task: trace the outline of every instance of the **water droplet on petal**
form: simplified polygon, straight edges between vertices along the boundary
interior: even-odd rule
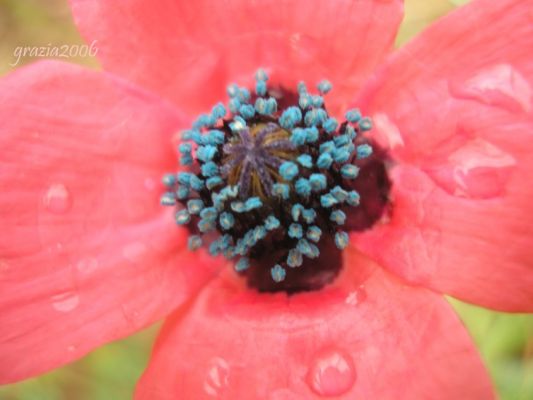
[[[452,82],[450,86],[450,90],[453,95],[460,98],[475,100],[488,105],[501,107],[513,112],[521,111],[529,113],[531,110],[532,90],[530,84],[521,73],[512,66],[508,64],[499,64],[482,70],[475,75],[462,82]]]
[[[139,261],[140,257],[146,252],[146,246],[144,243],[137,241],[124,246],[122,253],[124,257],[128,260],[132,262],[136,262]]]
[[[373,116],[373,120],[375,125],[375,134],[376,138],[381,146],[385,149],[393,149],[397,147],[402,147],[405,145],[401,134],[398,127],[392,122],[386,114],[382,113],[378,113]]]
[[[362,286],[357,289],[349,293],[345,300],[345,303],[354,306],[358,305],[365,301],[367,297],[367,293],[363,286]]]
[[[98,269],[99,263],[98,265],[98,260],[94,258],[85,258],[81,260],[76,264],[77,271],[78,270],[81,274],[86,275],[88,275],[92,273]]]
[[[220,396],[228,385],[229,383],[229,377],[230,369],[229,365],[227,361],[218,357],[211,360],[208,367],[206,376],[204,382],[204,389],[206,393],[212,396]]]
[[[56,214],[62,214],[68,211],[72,205],[72,201],[71,196],[67,188],[62,184],[53,184],[49,186],[49,187],[44,196],[43,201],[45,208],[50,212]]]
[[[354,363],[350,356],[340,349],[328,349],[317,354],[308,372],[307,381],[310,387],[316,394],[327,397],[332,396],[339,396],[349,391],[353,386],[356,380],[356,372]]]
[[[55,310],[61,312],[68,312],[72,311],[78,307],[79,303],[79,297],[76,293],[72,292],[65,292],[60,294],[52,296],[52,305]]]
[[[467,142],[449,155],[447,160],[442,164],[430,168],[426,170],[436,183],[449,193],[456,196],[470,198],[491,198],[503,194],[513,166],[517,163],[515,158],[500,148],[480,138],[476,138]]]

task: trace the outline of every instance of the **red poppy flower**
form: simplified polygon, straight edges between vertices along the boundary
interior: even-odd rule
[[[99,345],[123,337],[168,315],[148,368],[137,389],[137,399],[213,398],[237,399],[388,398],[483,399],[493,397],[490,383],[471,339],[443,297],[442,293],[497,310],[528,311],[533,310],[532,225],[527,210],[532,193],[531,178],[533,7],[532,0],[477,0],[442,19],[375,69],[389,52],[402,16],[401,0],[275,1],[92,1],[72,0],[76,22],[89,41],[98,40],[104,73],[57,62],[43,62],[18,70],[0,81],[0,184],[0,220],[4,233],[0,239],[0,381],[5,383],[27,378],[77,359]],[[333,282],[318,290],[265,293],[248,286],[224,258],[187,250],[190,231],[173,223],[173,210],[159,205],[161,174],[177,169],[171,134],[190,125],[195,115],[222,100],[226,85],[235,81],[251,88],[250,78],[260,65],[270,70],[272,87],[293,88],[300,79],[311,83],[329,77],[335,89],[327,98],[328,111],[336,117],[353,105],[372,117],[377,163],[358,184],[362,210],[348,216],[347,227],[356,226],[343,253],[323,251],[317,267],[343,266]],[[270,276],[247,276],[251,286],[271,285]],[[312,270],[310,263],[288,273]],[[312,274],[304,282],[323,279]],[[277,249],[266,246],[264,254]]]

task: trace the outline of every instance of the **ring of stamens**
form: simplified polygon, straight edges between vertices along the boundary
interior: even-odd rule
[[[351,188],[351,182],[357,178],[359,169],[354,162],[370,155],[373,147],[359,139],[357,146],[354,141],[360,133],[372,129],[371,121],[355,109],[346,112],[346,121],[341,124],[327,114],[322,96],[331,90],[331,84],[324,80],[317,85],[319,94],[310,94],[303,82],[298,85],[298,104],[279,110],[277,100],[269,94],[266,83],[268,76],[261,69],[256,75],[256,87],[254,100],[248,89],[232,85],[228,88],[230,117],[226,118],[226,107],[220,103],[214,106],[210,114],[201,114],[191,129],[183,132],[183,142],[179,145],[180,162],[189,171],[164,175],[163,181],[168,189],[161,199],[162,205],[177,206],[176,223],[188,226],[194,234],[189,238],[189,248],[194,251],[205,244],[213,256],[222,255],[234,261],[235,271],[243,272],[254,266],[254,262],[273,252],[279,257],[270,267],[270,275],[275,282],[283,282],[287,269],[302,267],[304,258],[315,259],[320,255],[320,247],[324,235],[331,235],[337,248],[343,250],[348,242],[348,233],[343,230],[347,208],[359,206],[360,194]]]

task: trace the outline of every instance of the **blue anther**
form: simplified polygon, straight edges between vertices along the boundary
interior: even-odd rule
[[[258,197],[251,197],[247,199],[245,203],[245,210],[248,211],[262,207],[263,204],[260,198]]]
[[[304,167],[309,169],[313,167],[313,163],[312,158],[310,155],[306,154],[303,154],[297,157],[297,159],[298,163]]]
[[[264,69],[260,68],[256,71],[255,78],[258,81],[266,81],[270,78],[269,77],[267,73]]]
[[[333,160],[332,156],[328,153],[322,153],[317,160],[317,164],[318,168],[323,169],[328,169],[331,165],[333,161]]]
[[[363,132],[371,130],[373,125],[371,119],[367,117],[363,118],[359,121],[359,127]]]
[[[179,152],[183,154],[190,154],[192,150],[192,147],[191,143],[181,143],[179,146]]]
[[[233,84],[228,85],[226,90],[227,94],[230,98],[236,97],[237,96],[239,92],[239,88],[237,84],[233,83]]]
[[[296,249],[293,249],[289,251],[287,258],[287,265],[292,268],[298,267],[302,265],[303,263],[303,258],[301,253]]]
[[[234,226],[235,220],[234,216],[230,213],[228,212],[224,212],[220,214],[219,218],[219,222],[221,226],[224,230],[228,230],[232,228]]]
[[[225,143],[225,135],[223,131],[217,130],[210,130],[207,136],[209,144],[214,145],[220,145]]]
[[[299,219],[301,215],[304,210],[304,208],[300,203],[292,205],[291,214],[293,221],[297,222]]]
[[[248,102],[250,99],[250,93],[248,89],[243,87],[240,87],[237,94],[238,99],[243,103]]]
[[[358,167],[352,164],[346,164],[342,166],[340,171],[342,176],[347,179],[355,179],[358,175],[359,171]]]
[[[327,118],[327,114],[325,110],[321,108],[317,108],[315,109],[310,110],[305,114],[304,121],[306,126],[318,126],[322,124]]]
[[[274,281],[278,283],[284,280],[286,276],[286,272],[285,269],[278,264],[275,265],[275,266],[271,268],[271,276]]]
[[[278,228],[280,226],[280,222],[275,216],[271,215],[270,215],[266,218],[265,222],[265,226],[267,230],[271,231]]]
[[[345,129],[344,134],[349,137],[352,142],[356,137],[357,135],[357,133],[354,127],[350,125],[346,125]]]
[[[305,93],[301,93],[299,97],[299,105],[304,111],[312,105],[312,98],[309,94]]]
[[[212,112],[211,113],[214,118],[217,119],[223,118],[226,114],[226,110],[225,106],[221,103],[219,102],[212,108]]]
[[[359,193],[355,191],[352,191],[348,193],[348,195],[346,201],[350,206],[358,206],[360,203],[360,197]]]
[[[256,226],[253,231],[253,239],[255,243],[256,243],[265,238],[267,233],[267,231],[265,227],[263,226]]]
[[[339,186],[335,186],[330,192],[338,201],[342,203],[343,202],[347,199],[348,195],[348,192],[341,187]]]
[[[174,174],[165,174],[162,179],[162,183],[166,186],[168,187],[172,187],[176,184],[177,180],[177,176]]]
[[[277,110],[277,103],[275,99],[274,98],[270,98],[266,99],[259,97],[261,98],[257,98],[255,104],[255,108],[258,113],[262,115],[273,115]]]
[[[241,103],[238,98],[233,98],[229,101],[228,106],[229,108],[231,113],[236,114],[238,113],[241,106]]]
[[[298,166],[294,163],[290,161],[284,161],[279,168],[279,172],[282,178],[287,181],[290,181],[295,178],[298,174],[299,173]]]
[[[320,202],[323,208],[329,208],[336,204],[338,204],[338,200],[332,195],[329,192],[328,194],[322,195],[320,199]]]
[[[310,226],[307,231],[306,236],[308,239],[316,243],[319,242],[321,237],[322,233],[321,229],[317,226]]]
[[[195,130],[186,130],[182,132],[181,131],[181,136],[182,140],[186,141],[187,140],[192,140]]]
[[[192,251],[199,249],[202,245],[203,242],[201,236],[197,235],[193,235],[188,238],[188,249]]]
[[[323,123],[323,127],[326,132],[328,133],[332,133],[337,129],[338,125],[338,121],[334,118],[330,117]]]
[[[223,254],[226,259],[230,260],[234,258],[236,256],[235,249],[235,248],[231,246],[229,247],[223,251]]]
[[[209,246],[208,251],[211,256],[217,256],[220,252],[220,245],[218,241],[213,241]]]
[[[205,162],[212,160],[215,155],[216,155],[218,151],[217,147],[211,145],[207,145],[205,146],[201,146],[197,149],[196,156],[200,161]]]
[[[196,120],[193,124],[192,127],[195,129],[199,129],[203,127],[208,127],[213,125],[217,122],[216,121],[211,115],[207,114],[201,114]]]
[[[320,252],[319,250],[314,244],[310,243],[305,239],[300,239],[297,244],[297,249],[304,255],[309,258],[316,258],[319,256]]]
[[[176,223],[180,225],[184,225],[189,223],[191,219],[191,217],[189,213],[186,209],[185,209],[178,211],[175,215],[175,219]]]
[[[343,147],[339,148],[337,148],[333,151],[332,155],[335,162],[338,163],[343,163],[347,162],[350,158],[351,157],[351,153],[347,148]]]
[[[185,166],[192,165],[193,163],[193,159],[191,155],[189,154],[184,154],[186,155],[182,155],[179,159],[180,165]]]
[[[349,135],[345,134],[341,135],[340,135],[334,138],[334,142],[337,147],[341,147],[351,142],[351,139]]]
[[[218,214],[218,212],[216,208],[214,207],[205,207],[200,213],[200,217],[203,219],[210,220],[214,220],[217,218]]]
[[[299,239],[301,238],[303,234],[303,230],[301,225],[294,223],[292,223],[289,227],[288,232],[288,236],[292,238],[296,238]]]
[[[189,196],[190,192],[189,188],[185,186],[179,186],[177,192],[176,190],[176,195],[178,199],[182,200],[187,198]]]
[[[193,190],[197,191],[201,191],[204,187],[204,181],[199,178],[195,175],[192,175],[190,179],[190,186]]]
[[[300,128],[296,128],[292,130],[292,133],[290,139],[292,143],[296,146],[300,146],[305,144],[307,136],[307,132],[304,129]]]
[[[360,144],[362,145],[358,145],[356,149],[357,154],[357,158],[360,159],[366,158],[370,156],[371,155],[373,151],[371,146],[367,144]]]
[[[188,172],[180,172],[177,177],[178,183],[186,186],[190,186],[191,176],[192,178],[193,174]]]
[[[330,221],[334,222],[338,225],[342,225],[345,223],[346,219],[346,215],[343,211],[339,210],[334,210],[330,215]]]
[[[306,128],[306,135],[307,133],[306,142],[309,143],[314,143],[318,140],[319,136],[319,132],[317,128],[318,127],[313,126],[313,127]]]
[[[190,214],[195,215],[199,214],[204,207],[204,204],[202,200],[198,199],[192,199],[187,202],[187,209]]]
[[[201,166],[201,173],[206,177],[210,177],[218,175],[219,171],[217,164],[212,161],[209,161]]]
[[[200,232],[205,233],[215,230],[216,226],[216,225],[214,220],[202,219],[198,222],[197,226]]]
[[[260,96],[265,96],[267,91],[267,86],[265,82],[261,80],[256,82],[256,87],[255,85],[257,95]]]
[[[246,121],[242,118],[238,116],[237,115],[229,125],[230,129],[235,133],[245,129],[247,125],[246,126]]]
[[[349,239],[349,237],[347,233],[342,231],[340,231],[335,234],[335,238],[334,239],[336,247],[340,249],[340,250],[344,249],[348,245]]]
[[[244,271],[249,268],[250,265],[249,260],[247,257],[243,257],[239,259],[239,261],[235,264],[234,268],[236,272],[240,272]]]
[[[230,206],[232,210],[238,213],[242,213],[246,211],[246,207],[244,202],[240,201],[235,201],[231,202]]]
[[[334,141],[330,140],[321,144],[319,148],[320,154],[327,153],[332,153],[336,148]]]
[[[311,98],[312,106],[315,107],[322,107],[324,103],[324,101],[323,97],[316,95],[312,95]]]
[[[327,188],[327,180],[325,175],[314,173],[316,174],[311,174],[310,178],[309,176],[309,181],[314,192],[318,192]]]
[[[304,220],[307,224],[310,224],[314,222],[316,218],[316,211],[313,209],[307,209],[302,212],[302,216]]]
[[[282,115],[279,119],[279,123],[283,128],[288,129],[292,129],[297,123],[301,122],[302,116],[301,110],[297,107],[293,106],[294,107],[289,107],[283,111]]]
[[[307,88],[305,82],[301,81],[297,84],[297,90],[299,94],[306,93],[307,93]]]
[[[198,131],[193,131],[192,136],[192,140],[198,145],[200,145],[207,144],[205,140],[203,135]]]
[[[268,98],[266,102],[267,102],[267,110],[269,110],[268,114],[273,114],[277,112],[277,103],[276,99],[271,97],[272,98]]]
[[[253,106],[249,104],[244,104],[239,108],[239,112],[245,120],[246,119],[251,119],[255,114],[255,110]]]
[[[232,246],[233,242],[233,238],[232,236],[228,234],[225,234],[221,236],[219,240],[221,250],[226,250],[230,248]]]
[[[319,82],[317,86],[318,91],[322,94],[327,94],[332,88],[332,84],[327,80],[323,80]]]
[[[348,110],[345,115],[346,118],[349,122],[354,123],[358,122],[361,118],[361,114],[360,110],[356,109],[350,109],[352,110]]]
[[[296,191],[300,196],[307,197],[311,194],[311,190],[312,188],[310,183],[308,179],[304,178],[300,178],[296,180],[295,185],[295,189]]]
[[[224,182],[222,178],[218,176],[215,176],[208,178],[205,183],[207,189],[211,190],[218,186],[222,185]]]
[[[174,194],[175,193],[166,192],[168,193],[164,193],[160,198],[160,204],[164,206],[174,206],[176,203],[176,198]]]

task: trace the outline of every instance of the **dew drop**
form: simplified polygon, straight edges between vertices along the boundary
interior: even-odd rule
[[[52,305],[55,310],[61,312],[68,312],[72,311],[78,307],[79,303],[79,297],[76,293],[72,292],[65,292],[60,294],[52,296]]]
[[[510,176],[512,169],[516,164],[515,158],[498,147],[480,138],[476,138],[467,142],[449,155],[447,160],[443,163],[427,170],[428,173],[436,183],[449,193],[459,197],[484,199],[498,196],[504,193],[506,184]]]
[[[317,394],[326,397],[342,395],[350,390],[356,381],[356,373],[354,363],[350,356],[340,349],[330,349],[319,352],[313,361],[307,375],[307,382],[311,389]]]
[[[508,64],[499,64],[480,71],[475,75],[462,82],[452,82],[450,85],[450,92],[457,97],[471,100],[475,100],[488,105],[501,107],[513,112],[522,111],[528,113],[531,111],[532,90],[530,85],[523,75],[512,66]]]
[[[398,127],[392,122],[386,114],[382,113],[377,113],[372,118],[374,122],[376,130],[375,136],[381,146],[385,149],[394,149],[397,147],[404,147],[404,142]]]
[[[367,293],[364,287],[360,286],[359,288],[349,293],[345,300],[345,303],[354,306],[359,305],[365,301],[367,297]]]
[[[222,358],[216,357],[210,361],[207,371],[203,386],[205,391],[208,395],[216,397],[222,395],[225,389],[229,383],[229,376],[230,370],[228,362]]]
[[[85,275],[89,275],[91,274],[98,269],[99,263],[98,265],[98,260],[94,258],[85,258],[81,260],[76,264],[76,268],[80,274]]]
[[[72,201],[71,196],[67,188],[62,184],[51,184],[47,190],[44,196],[43,201],[45,208],[50,212],[54,214],[62,214],[68,211],[72,205]]]
[[[146,251],[146,245],[143,243],[138,241],[129,244],[123,247],[122,253],[124,257],[128,260],[132,262],[137,262],[142,256]]]

